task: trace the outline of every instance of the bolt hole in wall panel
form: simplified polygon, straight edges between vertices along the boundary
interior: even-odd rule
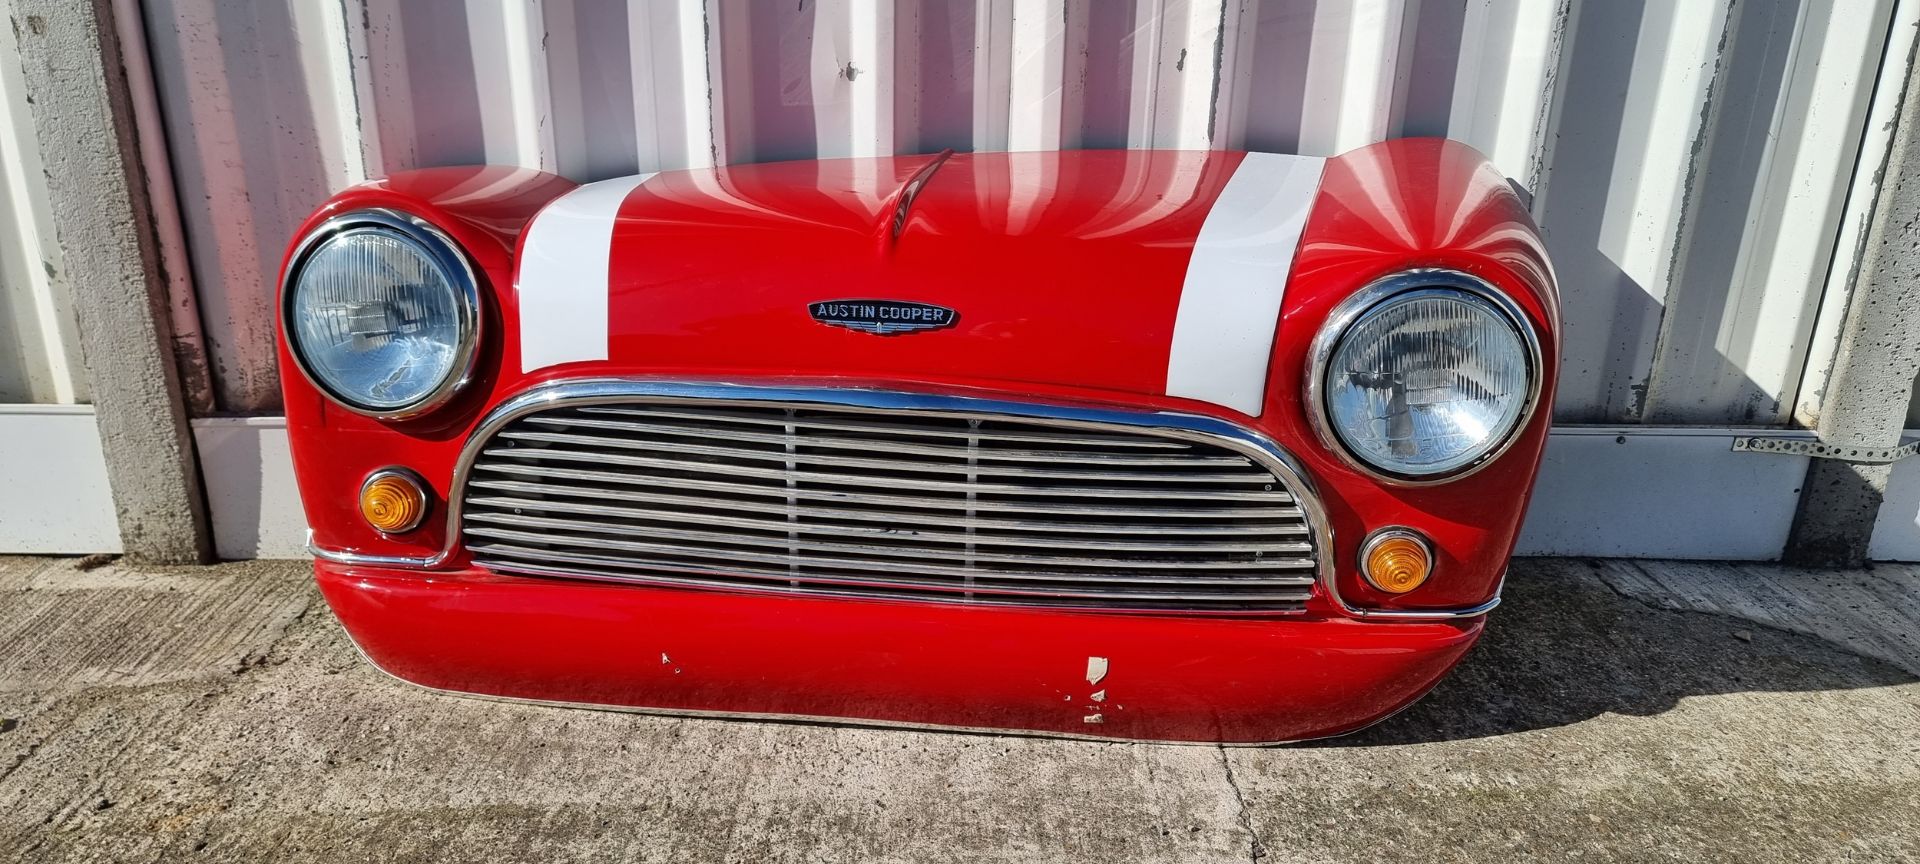
[[[392,169],[484,161],[542,167],[584,180],[680,166],[933,151],[1118,147],[1240,148],[1327,155],[1389,137],[1446,134],[1485,150],[1530,200],[1560,269],[1567,323],[1557,420],[1630,430],[1640,448],[1558,446],[1581,457],[1549,461],[1545,524],[1607,523],[1577,492],[1585,475],[1641,477],[1632,507],[1707,507],[1730,482],[1766,474],[1769,513],[1791,512],[1798,468],[1755,469],[1762,455],[1714,454],[1689,427],[1763,427],[1805,422],[1823,384],[1843,282],[1853,263],[1886,142],[1875,121],[1893,100],[1875,90],[1886,69],[1903,76],[1916,5],[1877,0],[801,0],[773,4],[735,0],[366,0],[223,3],[212,0],[147,0],[145,22],[220,413],[270,416],[279,410],[273,351],[272,275],[283,243],[300,216],[334,189]],[[1528,541],[1533,551],[1767,557],[1772,540],[1737,532],[1717,542],[1710,517],[1679,544],[1578,532]],[[1633,454],[1658,447],[1696,455],[1684,480]]]

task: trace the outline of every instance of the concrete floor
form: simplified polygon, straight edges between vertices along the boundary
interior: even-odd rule
[[[1542,560],[1518,562],[1487,639],[1433,696],[1374,730],[1336,742],[1268,749],[1131,745],[808,725],[697,720],[520,706],[434,695],[387,679],[357,658],[297,564],[264,562],[195,569],[80,568],[70,559],[0,559],[0,861],[636,860],[641,861],[1424,861],[1603,860],[1786,862],[1920,860],[1920,648],[1914,646],[1920,579],[1910,567],[1831,576],[1772,568]]]

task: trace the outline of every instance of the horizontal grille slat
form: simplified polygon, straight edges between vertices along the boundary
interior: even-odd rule
[[[1047,462],[1052,463],[1146,467],[1250,466],[1251,462],[1243,456],[1211,457],[1188,455],[1138,455],[1131,453],[1079,452],[1068,450],[986,449],[879,439],[809,435],[807,447],[867,451],[877,448],[899,453],[961,459],[975,458],[985,461]],[[786,434],[715,429],[710,427],[682,426],[585,417],[568,418],[532,416],[526,422],[543,426],[565,428],[577,427],[660,436],[670,440],[706,437],[723,431],[730,440],[778,445],[787,443]]]
[[[771,468],[751,465],[686,461],[668,458],[640,457],[619,453],[577,451],[540,448],[496,449],[484,450],[485,456],[533,460],[551,459],[572,462],[617,465],[835,485],[914,489],[972,493],[1117,498],[1137,497],[1149,491],[1137,488],[1101,487],[1056,487],[867,475]],[[1218,501],[1259,501],[1268,497],[1258,492],[1173,489],[1150,491],[1155,497]]]
[[[960,516],[944,513],[922,513],[903,510],[858,510],[810,505],[809,513],[818,519],[893,522],[931,525],[987,532],[1142,535],[1168,534],[1194,537],[1307,536],[1308,530],[1297,507],[1279,507],[1248,514],[1273,519],[1288,519],[1296,521],[1240,521],[1228,519],[1219,524],[1200,525],[1141,522],[1070,522],[1047,520],[1012,520]],[[712,507],[712,500],[691,496],[554,483],[476,479],[469,486],[494,491],[583,498],[603,501],[626,501],[691,508]],[[469,500],[491,507],[532,509],[547,508],[560,511],[706,523],[713,514],[700,510],[664,510],[549,499],[543,500],[506,496],[476,496]],[[783,515],[789,511],[785,504],[748,500],[729,500],[725,506],[729,510]],[[1115,509],[1112,514],[1153,518],[1156,514]],[[792,523],[768,522],[777,526]]]
[[[1018,522],[991,522],[974,518],[918,518],[918,522],[938,528],[883,528],[873,522],[903,522],[896,513],[866,513],[820,509],[812,512],[821,522],[788,522],[782,518],[668,511],[651,507],[629,507],[504,495],[477,495],[467,500],[489,509],[485,519],[503,523],[523,513],[571,513],[655,522],[679,522],[774,532],[793,532],[939,541],[1027,545],[1073,549],[1125,549],[1175,551],[1197,547],[1219,551],[1308,551],[1309,546],[1259,542],[1249,538],[1290,538],[1307,535],[1305,526],[1276,526],[1262,522],[1234,530],[1179,530],[1162,526],[1140,526],[1140,530],[1125,530],[1067,522],[1042,522],[1037,526],[1024,526]],[[1154,536],[1169,532],[1197,540],[1184,543],[1157,543],[1151,540],[1100,540],[1095,534],[1118,534],[1122,536]],[[1069,534],[1068,538],[1033,538],[1033,532]],[[758,504],[758,512],[783,513],[779,506]]]
[[[1158,506],[1082,505],[1058,503],[984,500],[971,503],[959,498],[938,499],[820,489],[798,489],[789,491],[781,487],[684,478],[673,484],[677,487],[724,494],[792,497],[802,500],[888,505],[926,509],[972,509],[982,511],[1098,516],[1102,515],[1173,519],[1188,517],[1204,517],[1212,519],[1260,518],[1276,515],[1271,508],[1254,507],[1191,509]],[[476,470],[536,477],[548,476],[573,480],[586,480],[619,484],[656,485],[661,478],[607,471],[560,469],[536,465],[479,464]],[[1279,501],[1291,504],[1291,497],[1281,496]]]
[[[971,433],[939,428],[875,422],[841,420],[832,422],[815,419],[793,421],[762,416],[741,416],[720,411],[697,413],[625,408],[587,407],[579,409],[584,412],[745,424],[852,432],[870,432],[885,438],[897,439],[903,436],[936,437],[1056,444],[1072,444],[1131,449],[1192,450],[1192,444],[1173,440],[1044,431]]]
[[[461,527],[476,564],[500,571],[734,590],[1080,608],[1245,613],[1302,611],[1319,572],[1316,538],[1295,494],[1259,450],[1208,436],[1117,422],[1093,423],[984,412],[885,410],[827,404],[639,397],[581,405],[553,404],[488,430],[462,486]]]
[[[731,570],[740,567],[754,567],[792,579],[791,562],[783,556],[741,551],[702,549],[621,541],[596,543],[573,538],[559,539],[530,532],[472,528],[468,533],[498,544],[479,548],[516,548],[544,554],[588,555],[625,560]],[[1313,577],[1304,575],[1247,577],[1196,576],[1188,579],[1175,575],[1117,577],[1111,574],[1084,574],[1060,571],[1021,570],[1004,572],[942,565],[916,564],[912,568],[913,575],[951,577],[951,581],[922,580],[912,583],[981,589],[1029,582],[1069,584],[1079,586],[1137,586],[1170,585],[1183,587],[1222,586],[1245,588],[1309,587]],[[808,560],[821,572],[857,573],[899,575],[904,567],[900,562],[822,557]],[[622,551],[640,551],[640,546],[655,550],[658,557],[630,558],[619,556]],[[809,579],[819,575],[810,571]]]
[[[571,564],[647,573],[678,574],[689,577],[706,576],[774,583],[790,581],[790,576],[776,570],[738,566],[716,569],[634,561],[600,556],[557,553],[520,547],[480,546],[477,551],[507,559],[523,556],[536,561],[502,560],[488,566],[508,572],[539,572],[547,575],[578,576],[582,571],[539,564],[538,560],[553,560]],[[1225,597],[1213,593],[1150,591],[1053,591],[1029,589],[1009,589],[999,592],[1009,597],[1082,600],[1165,601],[1221,601],[1298,603],[1309,599],[1311,592],[1306,588],[1268,590]],[[925,583],[823,575],[816,580],[819,584],[844,588],[893,589],[912,596],[928,590],[946,593],[963,593],[969,589],[954,585],[929,585]],[[717,587],[705,579],[687,578],[682,583],[704,587]]]
[[[1062,470],[1013,465],[971,464],[964,462],[939,462],[843,455],[735,448],[674,441],[642,441],[602,436],[511,430],[499,436],[510,440],[569,445],[603,457],[605,453],[591,448],[685,454],[762,462],[766,461],[924,473],[1043,479],[1178,483],[1272,484],[1272,476],[1252,469],[1251,462],[1242,459],[1240,465],[1251,470],[1232,472],[1158,472],[1103,470]],[[556,452],[533,447],[536,455]],[[541,458],[530,453],[527,458]]]
[[[1013,554],[995,551],[979,551],[981,547],[1018,546],[1032,548],[1043,545],[1033,542],[928,532],[887,532],[870,530],[856,535],[866,540],[896,542],[917,540],[976,547],[970,557],[974,562],[1112,568],[1179,568],[1253,570],[1284,568],[1297,569],[1311,565],[1295,557],[1277,559],[1275,564],[1178,558],[1174,554],[1237,552],[1280,553],[1297,556],[1311,550],[1305,543],[1229,544],[1216,543],[1178,547],[1167,544],[1083,544],[1071,547],[1056,542],[1052,547],[1144,553],[1157,552],[1170,556],[1165,559]],[[484,512],[469,513],[468,520],[521,528],[544,528],[559,531],[711,544],[782,548],[795,544],[789,538],[666,527],[630,522],[625,523]],[[878,557],[944,560],[964,551],[939,546],[919,547],[884,545],[876,541],[863,546],[817,539],[813,537],[840,531],[830,526],[809,526],[817,530],[799,531],[808,551],[835,554],[866,554]],[[469,527],[469,533],[486,534],[486,529]]]

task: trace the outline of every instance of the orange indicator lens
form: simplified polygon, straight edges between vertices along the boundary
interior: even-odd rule
[[[1363,573],[1370,584],[1381,591],[1393,594],[1404,594],[1422,586],[1432,572],[1432,557],[1427,544],[1409,532],[1395,531],[1379,535],[1368,543],[1363,553]]]
[[[384,469],[370,476],[361,489],[359,505],[361,514],[367,523],[382,533],[394,534],[413,530],[423,521],[427,510],[427,500],[424,490],[412,475],[398,470]]]

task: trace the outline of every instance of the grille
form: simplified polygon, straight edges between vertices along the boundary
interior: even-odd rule
[[[1248,612],[1301,611],[1316,577],[1314,538],[1293,491],[1263,463],[1211,438],[1141,427],[982,414],[783,403],[627,400],[616,403],[552,407],[510,421],[482,445],[468,473],[461,515],[463,537],[477,564],[496,571],[728,589],[1055,607]]]

